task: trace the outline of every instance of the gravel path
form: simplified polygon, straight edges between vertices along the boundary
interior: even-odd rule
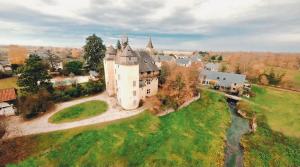
[[[68,129],[72,128],[77,127],[107,122],[111,121],[130,117],[138,114],[144,111],[145,108],[139,108],[135,110],[127,111],[122,109],[116,105],[116,100],[112,97],[108,97],[107,92],[101,94],[89,97],[87,97],[57,104],[55,109],[53,111],[49,112],[42,116],[33,120],[29,121],[23,121],[23,119],[18,116],[14,116],[9,119],[8,129],[8,133],[6,134],[5,138],[12,138],[22,136],[42,133]],[[57,124],[48,123],[48,119],[54,114],[65,108],[81,103],[86,102],[92,100],[100,100],[104,101],[108,103],[108,110],[100,115],[90,118],[74,122],[65,123]]]

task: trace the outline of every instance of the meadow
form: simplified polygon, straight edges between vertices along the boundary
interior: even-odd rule
[[[0,79],[0,89],[13,88],[17,88],[17,78],[15,77],[9,77],[11,78]]]
[[[78,104],[64,109],[58,112],[49,118],[49,122],[54,123],[60,123],[76,121],[92,117],[100,114],[106,111],[108,107],[107,103],[103,101],[95,100],[94,101],[90,101]]]
[[[136,117],[111,123],[108,125],[97,125],[50,133],[13,139],[14,141],[23,145],[15,149],[15,153],[10,151],[11,156],[18,154],[18,150],[28,150],[23,154],[24,161],[7,166],[108,166],[223,166],[224,162],[225,133],[230,123],[230,115],[228,107],[223,96],[214,93],[204,92],[201,99],[178,111],[162,117],[155,116],[146,111]],[[9,155],[3,157],[2,161],[7,159]]]
[[[256,95],[252,100],[247,102],[250,107],[250,112],[256,113],[257,127],[257,132],[243,136],[241,143],[244,148],[244,167],[259,166],[300,166],[300,130],[299,132],[300,125],[299,121],[300,93],[284,90],[280,90],[275,88],[254,86],[253,89]]]

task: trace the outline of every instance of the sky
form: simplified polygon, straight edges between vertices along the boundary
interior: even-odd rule
[[[187,50],[220,51],[263,51],[286,52],[300,52],[300,0],[0,0],[0,44],[41,45],[47,46],[80,47],[84,45],[86,37],[94,33],[98,36],[101,37],[106,45],[115,45],[117,40],[124,35],[128,35],[130,45],[134,48],[145,48],[150,34],[153,41],[154,47],[158,49]]]

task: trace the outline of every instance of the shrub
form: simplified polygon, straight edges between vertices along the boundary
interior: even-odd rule
[[[100,81],[89,81],[86,85],[85,90],[87,94],[93,94],[98,93],[104,90],[105,85]]]
[[[72,73],[76,75],[80,75],[81,74],[81,70],[83,65],[83,63],[79,61],[71,61],[69,62],[64,65],[65,73],[65,74],[69,74]]]
[[[33,94],[25,96],[20,97],[18,101],[18,108],[21,113],[24,117],[25,118],[32,118],[36,116],[40,113],[45,112],[52,108],[54,105],[54,103],[52,102],[50,93],[47,90],[43,89],[41,90],[40,90],[35,94]]]

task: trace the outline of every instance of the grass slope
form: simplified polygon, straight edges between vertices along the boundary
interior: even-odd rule
[[[225,133],[230,123],[230,115],[225,101],[223,97],[214,93],[202,92],[202,99],[195,102],[177,112],[161,117],[154,116],[146,112],[134,118],[100,128],[96,126],[85,128],[39,135],[30,137],[30,141],[34,141],[39,146],[35,147],[40,150],[24,161],[16,165],[8,165],[11,166],[90,166],[223,166],[224,162]]]
[[[78,104],[64,109],[58,112],[51,117],[49,118],[49,122],[55,123],[59,123],[76,121],[92,117],[96,115],[98,115],[106,111],[108,107],[107,103],[103,101],[95,100],[91,101],[90,101]]]
[[[249,134],[242,137],[242,144],[244,148],[244,167],[259,166],[300,166],[300,138],[294,137],[299,135],[299,109],[300,97],[298,93],[270,88],[264,88],[255,86],[253,90],[257,95],[250,105],[250,112],[256,112],[258,128],[254,134]]]
[[[10,78],[0,79],[0,89],[11,88],[17,88],[17,83],[16,85],[17,81],[17,78],[16,77],[12,77]]]
[[[266,120],[269,125],[273,130],[281,132],[286,135],[300,138],[300,93],[289,91],[281,90],[274,88],[266,88],[255,86],[254,85],[253,90],[257,96],[252,100],[252,105],[255,112],[260,113],[266,116]]]

